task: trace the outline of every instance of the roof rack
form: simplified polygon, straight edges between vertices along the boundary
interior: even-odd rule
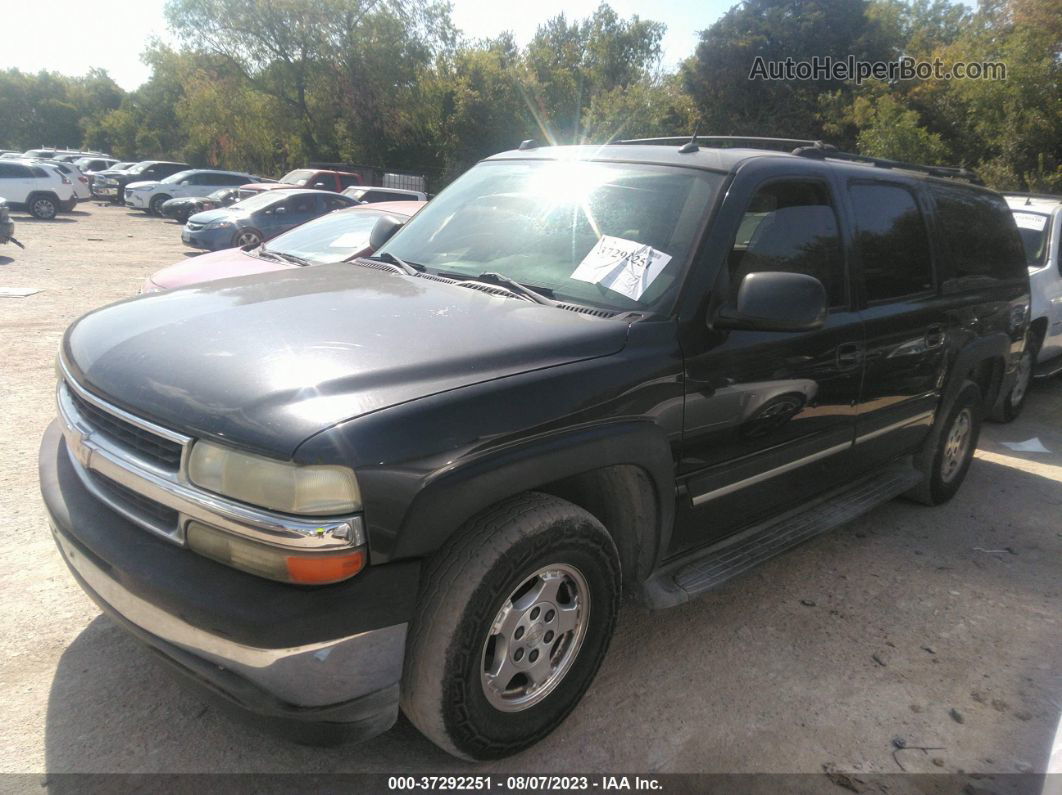
[[[976,185],[985,184],[973,170],[960,167],[932,166],[874,157],[841,151],[834,146],[819,140],[738,136],[702,136],[695,133],[692,137],[678,136],[639,139],[617,140],[609,143],[625,145],[680,145],[682,152],[692,152],[701,144],[714,148],[755,148],[787,152],[799,156],[818,159],[831,159],[870,165],[880,168],[910,170],[937,177],[963,180]]]
[[[963,180],[975,185],[985,185],[979,176],[971,170],[961,167],[937,166],[918,164],[840,151],[832,145],[817,142],[812,146],[799,147],[793,150],[792,154],[799,156],[817,159],[830,159],[872,165],[879,168],[908,170],[923,173],[931,176]]]
[[[683,145],[689,143],[702,144],[715,148],[753,148],[782,151],[790,151],[793,147],[823,145],[821,141],[802,139],[737,136],[704,136],[695,134],[694,136],[674,136],[638,139],[616,140],[609,143],[620,145]]]

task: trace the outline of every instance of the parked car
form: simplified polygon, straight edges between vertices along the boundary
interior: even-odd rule
[[[89,176],[98,172],[113,168],[117,168],[121,162],[113,158],[89,155],[81,157],[72,162],[85,174]],[[126,166],[133,165],[133,163],[127,163]]]
[[[342,191],[343,194],[363,203],[406,201],[427,201],[428,197],[425,193],[413,190],[377,187],[362,187],[360,188],[348,188]]]
[[[0,160],[0,197],[5,199],[11,208],[23,208],[36,218],[43,220],[53,219],[59,212],[68,212],[77,204],[72,182],[64,175],[45,164],[28,160]]]
[[[140,292],[147,293],[236,276],[351,260],[371,254],[370,234],[379,218],[389,217],[403,223],[423,206],[423,202],[389,202],[369,206],[363,205],[337,210],[303,224],[254,249],[230,248],[187,259],[153,273],[143,284]]]
[[[62,174],[70,181],[74,189],[75,198],[80,202],[92,198],[90,180],[74,163],[57,160],[39,160],[40,163],[50,167]]]
[[[5,199],[0,198],[0,244],[5,244],[13,239],[14,231],[14,224],[10,217],[8,205]]]
[[[119,161],[108,167],[97,171],[93,171],[90,175],[90,187],[93,197],[100,199],[113,199],[116,194],[116,188],[109,182],[116,173],[124,172],[136,164],[136,162]]]
[[[1015,389],[1027,387],[1031,376],[1048,377],[1062,372],[1062,257],[1060,253],[1060,239],[1062,235],[1062,195],[1040,194],[1007,194],[1006,199],[1011,208],[1024,245],[1031,286],[1031,311],[1030,338],[1022,372]],[[1025,399],[1022,391],[1017,402]]]
[[[97,173],[93,181],[93,192],[97,197],[110,199],[116,203],[125,203],[124,190],[128,184],[138,181],[157,181],[176,173],[190,169],[191,165],[175,162],[146,160],[137,163],[125,169],[111,169]]]
[[[775,555],[901,494],[933,506],[955,497],[971,464],[982,417],[1010,389],[1026,344],[1029,280],[1015,222],[1001,196],[961,180],[961,171],[860,158],[805,141],[790,153],[662,139],[590,147],[522,148],[481,161],[404,224],[377,221],[373,259],[242,277],[131,299],[87,314],[66,332],[59,355],[58,419],[46,432],[40,455],[41,486],[58,547],[83,590],[202,688],[302,738],[326,729],[364,738],[390,728],[400,710],[439,747],[467,759],[497,758],[529,747],[564,720],[593,680],[613,633],[622,593],[657,610],[685,602]],[[935,220],[942,202],[975,208],[982,225],[958,231]],[[785,394],[799,392],[804,406],[767,423],[761,409]],[[667,406],[692,403],[703,408],[694,426]],[[719,392],[736,416],[718,416],[711,404]],[[761,419],[757,433],[742,432],[753,415]]]
[[[202,197],[198,196],[171,199],[161,204],[160,213],[163,217],[173,218],[183,225],[191,215],[207,210],[229,206],[240,200],[240,188],[222,188]]]
[[[258,183],[253,183],[248,186],[267,190],[280,189],[285,186],[340,192],[349,187],[361,186],[362,178],[357,174],[345,172],[311,169],[297,169],[287,173],[277,181]]]
[[[301,189],[291,189],[282,191],[268,191],[240,201],[228,207],[195,214],[189,218],[182,233],[182,242],[191,247],[214,251],[234,247],[253,247],[307,221],[334,210],[356,205],[352,199],[331,192]]]
[[[124,193],[126,205],[160,216],[162,204],[172,198],[195,197],[204,197],[220,188],[232,188],[256,181],[258,178],[245,173],[206,169],[192,169],[175,173],[160,180],[133,181],[127,184]]]

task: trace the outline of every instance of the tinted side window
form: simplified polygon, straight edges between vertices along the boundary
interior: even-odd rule
[[[341,187],[344,188],[361,185],[361,179],[355,175],[340,175],[339,180]]]
[[[50,175],[43,167],[34,166],[29,168],[33,177],[42,178],[48,178]]]
[[[325,211],[330,211],[346,207],[351,206],[351,203],[338,195],[334,196],[327,196],[321,197]]]
[[[934,198],[944,242],[949,252],[952,271],[946,284],[953,289],[973,286],[986,280],[1005,279],[1024,276],[1026,268],[1024,250],[1009,208],[1001,197],[979,191],[964,190],[944,185],[930,184],[929,189]]]
[[[926,292],[933,289],[933,268],[928,235],[924,219],[912,193],[902,186],[877,183],[856,183],[849,186],[849,192],[855,215],[855,241],[862,263],[867,299],[872,302]]]
[[[836,216],[827,188],[822,183],[797,180],[788,180],[768,184],[755,194],[745,212],[728,259],[731,298],[735,300],[742,278],[753,272],[781,271],[808,274],[820,280],[826,289],[831,308],[847,303],[843,259]]]
[[[10,164],[0,164],[0,178],[16,179],[29,178],[31,174],[28,168],[20,164],[8,163]]]

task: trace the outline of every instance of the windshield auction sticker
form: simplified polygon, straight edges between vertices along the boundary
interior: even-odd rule
[[[639,299],[672,259],[669,255],[639,242],[605,235],[601,237],[571,275],[573,279],[598,284],[634,300]]]

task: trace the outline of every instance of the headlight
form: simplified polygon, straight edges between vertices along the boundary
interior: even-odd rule
[[[229,221],[214,221],[207,224],[206,229],[215,229],[228,227],[233,224]]]
[[[194,444],[190,455],[188,473],[192,482],[207,490],[264,508],[297,515],[336,515],[353,513],[361,509],[360,492],[353,471],[345,467],[325,465],[304,466],[245,453],[208,442],[199,441]]]

